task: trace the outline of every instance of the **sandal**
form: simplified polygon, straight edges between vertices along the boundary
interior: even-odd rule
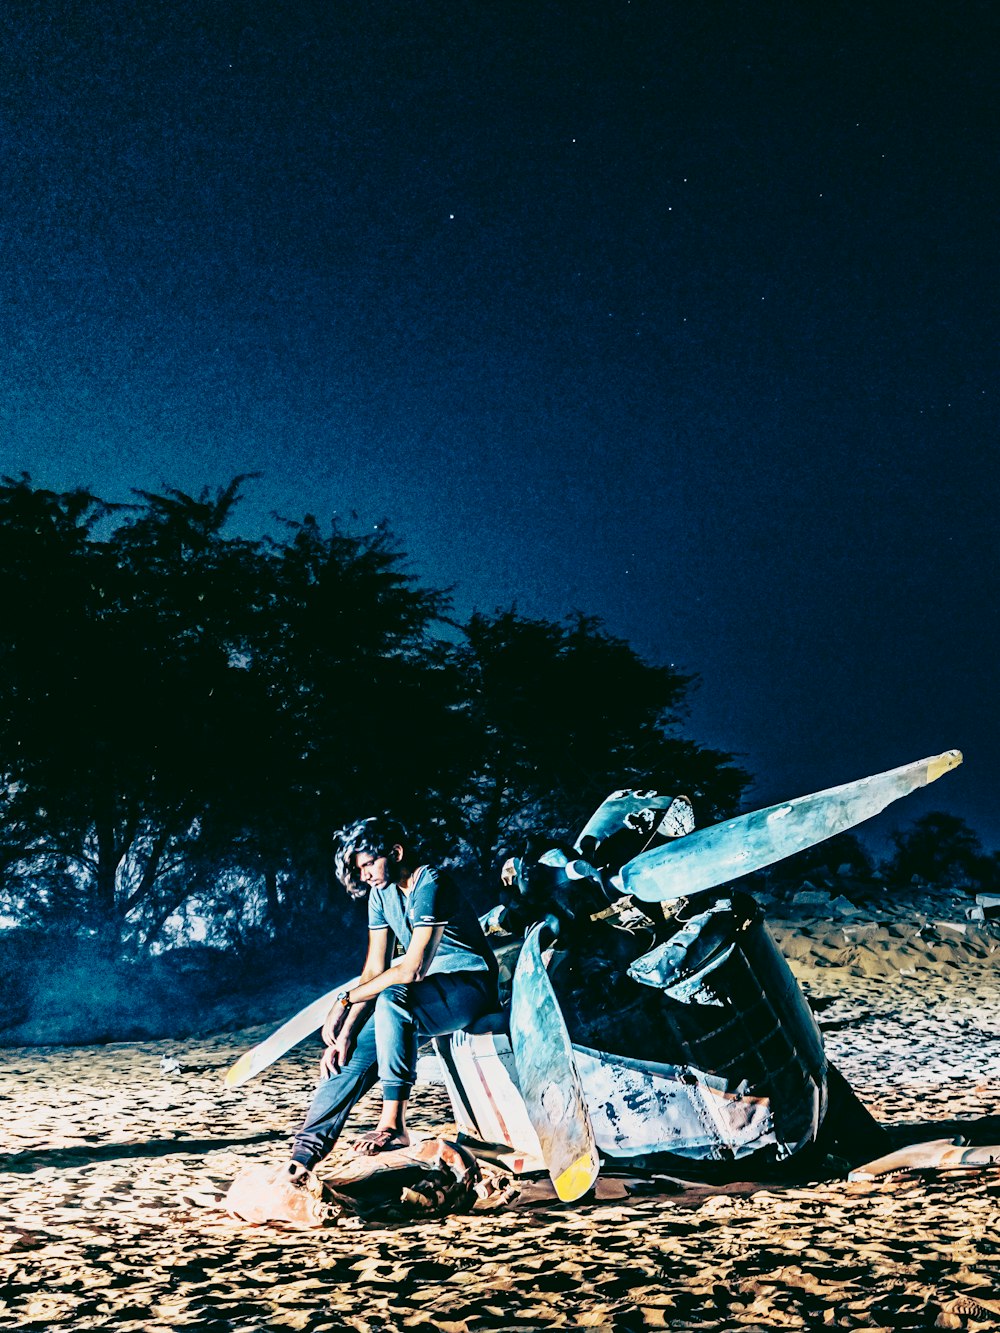
[[[373,1130],[357,1138],[352,1145],[352,1150],[357,1154],[372,1156],[380,1153],[392,1151],[409,1146],[409,1137],[406,1131],[398,1131],[386,1128]]]

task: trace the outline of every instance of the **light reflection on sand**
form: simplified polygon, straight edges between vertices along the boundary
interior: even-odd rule
[[[309,1095],[314,1048],[299,1051],[235,1094],[222,1088],[219,1073],[267,1028],[190,1043],[158,1042],[91,1048],[0,1052],[0,1132],[4,1204],[0,1205],[0,1328],[231,1331],[437,1328],[445,1330],[674,1327],[688,1329],[873,1328],[990,1327],[990,1312],[956,1313],[958,1297],[992,1298],[1000,1289],[1000,1173],[907,1176],[873,1183],[689,1190],[669,1198],[621,1197],[566,1208],[537,1190],[506,1211],[385,1227],[292,1233],[242,1228],[189,1198],[209,1199],[248,1163],[279,1158]],[[1000,1009],[995,935],[952,931],[924,940],[897,923],[846,937],[842,929],[806,923],[774,932],[814,994],[837,998],[822,1012],[830,1055],[881,1120],[930,1122],[1000,1111]],[[438,1133],[451,1117],[440,1089],[418,1088],[412,1118],[415,1129]],[[164,1052],[196,1070],[161,1079],[158,1064]],[[372,1117],[371,1098],[358,1115]]]

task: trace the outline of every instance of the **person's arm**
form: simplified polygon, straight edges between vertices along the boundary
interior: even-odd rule
[[[367,966],[358,985],[352,988],[348,994],[353,1009],[374,1000],[382,991],[395,984],[409,984],[422,979],[426,974],[436,953],[445,929],[444,924],[429,926],[418,926],[414,928],[408,949],[395,963],[376,974],[369,973]]]
[[[388,953],[388,944],[391,933],[387,927],[378,929],[370,929],[368,947],[365,964],[360,977],[362,983],[378,975],[385,970]]]
[[[358,984],[338,998],[324,1026],[323,1034],[329,1048],[321,1066],[328,1072],[341,1066],[350,1046],[349,1036],[368,1016],[372,1002],[391,985],[412,983],[426,976],[442,939],[447,921],[454,908],[456,890],[450,878],[433,872],[418,875],[418,885],[413,888],[409,908],[413,922],[410,944],[401,958],[387,967],[387,925],[377,891],[369,898],[369,956]]]
[[[424,868],[416,873],[416,882],[411,890],[406,913],[412,924],[411,940],[404,954],[377,976],[364,975],[356,988],[352,988],[349,998],[353,1004],[364,1004],[373,1000],[383,991],[393,985],[417,982],[427,975],[442,939],[447,922],[458,906],[457,890],[452,880],[444,873]]]
[[[414,929],[409,947],[404,955],[389,967],[385,967],[389,930],[370,931],[368,957],[359,983],[335,1002],[323,1026],[323,1038],[327,1048],[320,1062],[321,1075],[327,1077],[340,1070],[349,1058],[354,1042],[353,1033],[367,1021],[374,1001],[382,991],[395,984],[407,984],[421,979],[429,968],[444,932],[443,925],[421,926]]]
[[[367,1019],[367,1006],[359,1002],[346,1008],[339,997],[331,1006],[322,1028],[322,1039],[327,1047],[331,1047],[338,1037],[347,1037]],[[388,954],[390,932],[387,928],[369,929],[368,950],[360,981],[365,982],[385,971]]]

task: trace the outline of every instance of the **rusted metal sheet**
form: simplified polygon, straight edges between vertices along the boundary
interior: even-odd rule
[[[665,1152],[695,1160],[717,1160],[722,1156],[738,1158],[777,1143],[769,1099],[751,1095],[745,1085],[730,1091],[725,1080],[690,1068],[656,1065],[577,1047],[575,1051],[599,1148],[610,1156],[627,1158]]]
[[[664,837],[676,838],[691,832],[694,827],[694,816],[690,800],[686,797],[676,797],[659,793],[653,790],[623,789],[611,793],[586,824],[576,841],[576,846],[585,853],[592,847],[600,847],[612,834],[629,827],[648,836],[655,831]]]

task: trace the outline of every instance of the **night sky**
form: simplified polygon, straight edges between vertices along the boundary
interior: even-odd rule
[[[102,3],[18,0],[1,17],[0,472],[126,500],[131,487],[199,489],[256,470],[239,522],[253,536],[274,527],[269,514],[339,516],[363,530],[387,519],[426,581],[454,585],[458,613],[515,604],[525,614],[593,613],[647,656],[701,673],[689,729],[698,740],[737,752],[757,777],[750,805],[791,797],[957,746],[967,765],[872,825],[876,835],[942,806],[966,817],[991,848],[1000,844],[994,776],[1000,765],[995,679],[997,564],[996,6],[991,3],[682,3],[678,0],[469,0]]]

